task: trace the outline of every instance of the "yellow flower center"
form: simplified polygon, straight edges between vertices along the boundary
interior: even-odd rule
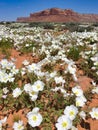
[[[37,85],[37,89],[41,88],[40,87],[40,85]]]
[[[33,90],[31,94],[34,95],[35,95],[35,92]]]
[[[80,93],[77,91],[76,90],[75,95],[78,95]]]
[[[21,129],[22,128],[21,124],[19,127],[18,125],[18,129]]]
[[[94,112],[96,113],[94,113],[95,117],[98,117],[98,113]]]
[[[65,129],[67,125],[67,122],[63,122],[62,125]]]
[[[34,69],[34,66],[32,66],[32,69]]]
[[[34,116],[32,117],[33,121],[36,121],[38,119],[36,118],[38,117]]]
[[[73,116],[74,114],[74,112],[72,110],[70,113],[70,116]]]
[[[76,106],[80,106],[80,102],[77,101],[76,104]]]

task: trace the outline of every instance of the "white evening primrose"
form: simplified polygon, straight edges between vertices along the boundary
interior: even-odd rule
[[[96,82],[95,82],[92,80],[91,82],[94,87],[96,87]]]
[[[67,106],[64,111],[64,114],[68,117],[69,117],[70,120],[74,120],[78,112],[78,108],[73,105],[69,105],[71,106]]]
[[[0,123],[0,130],[2,130],[2,123]]]
[[[7,120],[7,117],[4,117],[4,119],[1,119],[0,122],[0,130],[2,130],[3,122],[4,124]]]
[[[20,70],[15,68],[17,67],[13,66],[11,69],[11,73],[14,75],[18,73],[19,71]]]
[[[60,90],[60,87],[56,87],[53,89],[50,90],[56,92]]]
[[[14,78],[12,73],[9,73],[7,78],[8,78],[9,83],[10,82],[13,82],[15,78]]]
[[[32,111],[36,113],[38,113],[40,109],[37,107],[35,107],[35,109],[34,107]]]
[[[5,68],[10,70],[16,65],[11,61],[9,62],[8,60],[8,66]]]
[[[27,66],[28,72],[32,73],[33,72],[39,70],[39,66],[35,63],[31,63],[33,64]]]
[[[73,74],[72,76],[74,80],[74,81],[78,81],[78,78],[77,80],[76,74]]]
[[[83,111],[82,110],[79,114],[80,118],[81,117],[84,121],[86,117],[86,113]]]
[[[98,121],[98,108],[94,108],[96,107],[92,108],[92,111],[90,113],[91,117],[97,119]]]
[[[18,122],[14,122],[13,129],[16,130],[24,130],[24,128],[23,121],[19,120]]]
[[[98,86],[97,86],[92,89],[92,93],[94,93],[98,94]]]
[[[38,98],[38,92],[36,92],[32,90],[32,91],[29,92],[30,98],[33,102],[34,101]]]
[[[45,85],[42,81],[38,80],[35,82],[34,83],[32,86],[33,91],[38,92],[43,90]]]
[[[98,62],[98,57],[96,56],[92,57],[91,56],[91,60],[96,62],[97,60]]]
[[[19,88],[15,88],[17,89],[14,89],[12,94],[14,98],[15,98],[19,97],[22,93],[22,90]]]
[[[56,83],[56,84],[65,83],[65,81],[62,76],[58,77],[55,77],[54,79]]]
[[[27,60],[25,60],[21,63],[26,66],[29,65],[29,61]]]
[[[34,108],[31,112],[27,113],[27,116],[29,125],[31,125],[33,127],[39,126],[41,123],[43,119],[41,114],[39,112],[39,108],[35,107],[37,108]]]
[[[53,78],[56,76],[57,72],[58,71],[55,71],[50,73],[50,77]]]
[[[0,63],[3,69],[9,69],[10,70],[14,65],[14,63],[10,61],[10,62],[6,59],[2,59]]]
[[[56,87],[53,89],[50,90],[56,92],[58,91],[62,91],[61,92],[64,96],[65,98],[67,95],[66,90],[60,86],[61,87]]]
[[[0,121],[1,124],[5,123],[7,120],[7,116],[2,119]]]
[[[76,66],[74,65],[68,64],[68,68],[67,69],[70,74],[75,74],[76,72]]]
[[[98,71],[96,73],[98,76]]]
[[[3,68],[7,68],[8,64],[9,63],[7,59],[2,59],[0,63],[0,64],[2,67]]]
[[[74,126],[72,126],[71,130],[77,130],[79,129]]]
[[[32,91],[32,85],[29,83],[28,83],[24,85],[24,89],[26,93],[28,93]]]
[[[0,78],[1,82],[6,83],[7,83],[9,79],[9,75],[6,73],[3,74],[3,76],[2,74]]]
[[[67,130],[71,129],[72,125],[72,121],[65,115],[63,115],[59,117],[56,124],[55,125],[57,129],[58,130]]]
[[[2,98],[6,99],[7,98],[7,94],[9,91],[6,86],[4,89],[3,87],[3,93]]]
[[[38,70],[34,72],[37,77],[41,77],[45,76],[45,73],[43,72],[40,71],[42,70]]]
[[[94,65],[97,66],[98,66],[98,61],[94,62]]]
[[[72,92],[77,96],[82,96],[83,94],[83,90],[79,87],[81,86],[77,86],[73,88],[72,87]]]
[[[6,94],[9,92],[8,88],[6,87],[4,88],[3,89],[3,93]]]
[[[26,74],[26,68],[22,67],[24,68],[21,68],[21,72],[22,76]]]
[[[83,107],[85,105],[86,99],[85,100],[82,96],[80,97],[76,97],[76,106],[79,107]]]

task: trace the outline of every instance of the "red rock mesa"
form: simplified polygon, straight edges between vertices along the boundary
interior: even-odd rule
[[[29,17],[21,17],[17,18],[17,22],[98,22],[98,14],[82,14],[72,11],[74,10],[68,9],[64,9],[54,8],[50,8],[52,9],[48,9],[35,13],[31,13]]]

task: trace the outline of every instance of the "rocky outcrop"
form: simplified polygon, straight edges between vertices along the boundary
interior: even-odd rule
[[[35,13],[31,13],[29,17],[21,17],[17,18],[17,22],[98,22],[98,14],[82,14],[72,11],[74,10],[68,9],[63,10],[65,9],[53,8],[52,8],[50,9],[45,10]]]

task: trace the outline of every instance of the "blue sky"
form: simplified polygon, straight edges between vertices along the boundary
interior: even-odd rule
[[[14,21],[18,18],[16,17],[25,16],[29,16],[30,13],[32,13],[43,10],[49,8],[51,8],[56,7],[64,9],[72,9],[77,12],[84,13],[94,13],[98,14],[98,0],[0,0],[0,21]]]

